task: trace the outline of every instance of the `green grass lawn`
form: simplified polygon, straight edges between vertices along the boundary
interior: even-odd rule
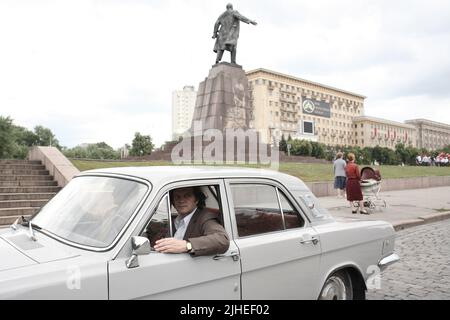
[[[332,164],[313,164],[291,163],[280,163],[280,171],[301,178],[304,182],[325,181],[332,181],[333,179]],[[379,168],[383,179],[428,176],[450,176],[450,167],[423,167],[407,166],[403,167],[397,166],[380,166]],[[169,162],[162,161],[140,162],[131,162],[113,161],[111,162],[99,161],[71,160],[74,165],[81,171],[93,169],[117,167],[138,166],[162,166],[173,165]],[[249,166],[253,168],[257,166]]]

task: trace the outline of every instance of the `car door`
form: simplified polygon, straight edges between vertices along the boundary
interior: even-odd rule
[[[111,299],[240,299],[240,277],[241,269],[237,254],[238,252],[236,245],[230,240],[230,247],[224,255],[215,256],[191,257],[188,253],[176,254],[165,254],[152,251],[149,255],[139,256],[139,266],[131,269],[126,267],[126,258],[118,258],[109,262],[109,293]],[[186,183],[172,184],[163,188],[155,199],[155,205],[151,206],[147,214],[152,223],[163,223],[163,228],[158,229],[162,232],[171,232],[171,225],[168,223],[171,209],[168,192],[175,188],[189,186],[213,186],[220,192],[216,195],[219,203],[224,204],[221,209],[223,213],[225,230],[229,233],[231,240],[231,228],[228,208],[226,201],[224,184],[223,180],[205,180]]]
[[[280,184],[270,180],[260,179],[253,180],[235,179],[227,179],[226,186],[230,208],[233,230],[234,241],[239,249],[242,268],[241,282],[243,299],[316,299],[318,284],[318,274],[321,251],[320,240],[315,230],[310,226],[308,221],[298,205],[284,188]]]

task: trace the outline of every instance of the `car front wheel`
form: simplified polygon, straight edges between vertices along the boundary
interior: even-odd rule
[[[319,297],[319,300],[353,300],[353,294],[352,281],[350,276],[347,271],[341,270],[343,271],[338,271],[329,276],[325,282]]]

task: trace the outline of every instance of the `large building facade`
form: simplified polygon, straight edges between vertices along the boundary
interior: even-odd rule
[[[434,150],[442,148],[450,144],[450,125],[429,120],[423,119],[412,119],[404,122],[415,127],[417,132],[417,148],[424,148],[430,150]]]
[[[257,69],[246,73],[249,80],[251,101],[254,108],[254,120],[253,127],[261,132],[261,138],[265,143],[276,144],[280,141],[282,136],[315,141],[330,145],[355,145],[357,140],[353,128],[353,118],[364,115],[364,104],[365,96],[276,72],[264,69]]]
[[[177,140],[180,136],[184,136],[185,133],[190,129],[196,101],[197,93],[194,86],[185,86],[182,90],[174,91],[172,94],[172,139]]]
[[[353,131],[355,146],[364,147],[373,147],[377,146],[391,148],[389,149],[394,149],[397,144],[401,143],[406,146],[417,147],[417,139],[416,128],[412,125],[402,123],[394,121],[372,117],[366,116],[362,116],[353,118]]]

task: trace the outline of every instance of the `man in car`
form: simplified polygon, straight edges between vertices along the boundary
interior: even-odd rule
[[[222,254],[228,250],[229,244],[229,239],[225,230],[219,221],[217,214],[204,209],[205,205],[205,196],[199,187],[189,187],[176,189],[170,192],[170,198],[171,202],[177,211],[178,215],[173,224],[176,231],[173,238],[166,238],[157,240],[154,249],[159,252],[166,253],[189,253],[193,256],[200,256]]]

